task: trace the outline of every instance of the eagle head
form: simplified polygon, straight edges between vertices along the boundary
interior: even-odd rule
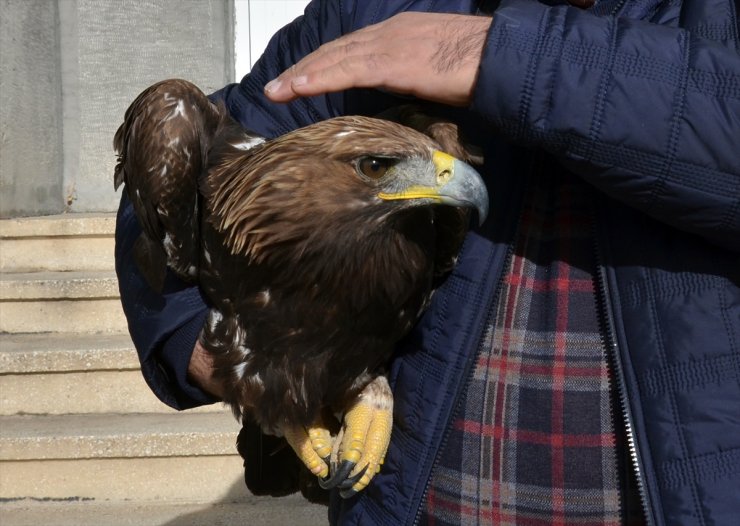
[[[257,262],[266,260],[277,254],[284,261],[285,250],[291,250],[294,262],[297,256],[325,249],[326,232],[331,232],[334,239],[343,236],[348,239],[369,238],[377,231],[394,227],[394,219],[413,209],[431,209],[435,204],[477,209],[479,223],[484,220],[488,212],[488,198],[485,185],[477,172],[469,165],[441,151],[439,145],[428,136],[400,124],[375,118],[352,116],[326,120],[262,143],[247,152],[235,149],[232,155],[225,155],[209,174],[211,220],[224,237],[227,245],[234,254],[242,254]],[[322,231],[315,229],[317,217],[321,217]]]

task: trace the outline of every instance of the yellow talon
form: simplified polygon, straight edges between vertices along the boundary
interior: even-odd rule
[[[355,465],[348,478],[358,475],[364,469],[363,475],[351,486],[352,492],[357,492],[365,488],[375,474],[379,472],[380,466],[383,462],[390,440],[392,425],[392,409],[393,399],[387,380],[384,376],[379,376],[363,390],[355,404],[344,416],[344,434],[339,450],[339,464],[348,461]]]

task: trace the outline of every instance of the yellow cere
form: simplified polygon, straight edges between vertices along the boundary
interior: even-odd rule
[[[382,192],[378,193],[378,198],[385,200],[405,200],[426,198],[441,202],[438,189],[449,181],[452,177],[454,173],[454,164],[456,160],[452,155],[436,150],[431,157],[436,169],[436,187],[417,185],[410,186],[402,191],[397,193],[390,193]]]

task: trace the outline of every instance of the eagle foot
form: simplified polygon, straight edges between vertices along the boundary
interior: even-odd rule
[[[303,464],[318,478],[320,487],[327,489],[337,488],[343,498],[348,498],[366,487],[382,465],[390,440],[392,425],[392,414],[393,398],[387,379],[380,375],[364,388],[356,398],[344,416],[341,428],[336,438],[321,418],[313,425],[309,427],[300,426],[286,427],[283,431],[284,436]]]
[[[338,460],[331,463],[331,478],[318,481],[322,488],[328,489],[336,487],[340,490],[340,496],[347,498],[364,489],[379,470],[383,462],[390,440],[392,425],[392,410],[393,402],[392,393],[385,377],[379,376],[364,388],[344,417],[342,430],[335,443],[336,452],[332,456]]]

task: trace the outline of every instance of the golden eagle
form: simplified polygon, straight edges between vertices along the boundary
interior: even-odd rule
[[[143,231],[134,248],[137,265],[151,286],[161,291],[167,266],[179,276],[199,285],[213,305],[199,340],[214,357],[217,377],[224,383],[225,398],[245,426],[237,447],[246,459],[248,486],[250,481],[250,446],[256,423],[263,433],[285,438],[305,466],[318,477],[321,487],[339,487],[344,497],[364,488],[380,467],[389,442],[392,419],[392,394],[382,370],[398,340],[410,330],[429,300],[435,281],[452,268],[468,225],[468,208],[477,208],[481,221],[487,212],[487,193],[475,169],[443,152],[434,138],[389,120],[353,116],[329,119],[268,141],[241,128],[222,106],[212,104],[197,87],[184,80],[167,80],[144,90],[128,109],[113,141],[119,157],[114,176],[116,189],[124,182]],[[457,149],[455,126],[421,118],[415,124],[448,143]]]

